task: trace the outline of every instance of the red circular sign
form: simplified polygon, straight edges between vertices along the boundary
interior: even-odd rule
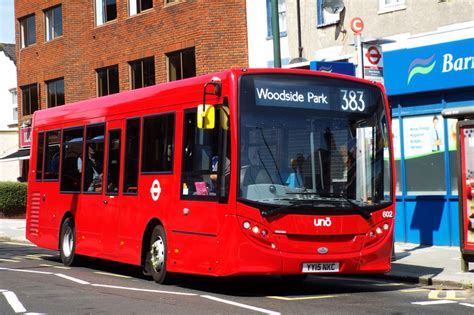
[[[364,24],[363,20],[360,17],[356,17],[352,19],[350,23],[352,31],[357,34],[360,34],[364,28]]]
[[[376,47],[370,47],[367,51],[366,55],[367,59],[371,64],[376,65],[377,65],[380,60],[382,56],[379,51]]]

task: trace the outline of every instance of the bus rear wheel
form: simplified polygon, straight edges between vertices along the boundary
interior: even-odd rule
[[[60,256],[62,261],[65,266],[71,266],[78,261],[77,260],[75,252],[76,246],[76,237],[74,219],[71,217],[67,217],[64,221],[61,227],[60,238]]]
[[[155,282],[162,284],[168,284],[171,280],[171,275],[167,272],[166,268],[167,246],[166,235],[163,226],[159,225],[155,226],[151,234],[150,245],[147,253],[146,262],[146,269],[151,275]]]

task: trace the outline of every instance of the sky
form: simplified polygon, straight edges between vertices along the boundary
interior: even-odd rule
[[[0,43],[15,43],[14,14],[14,0],[0,0]]]

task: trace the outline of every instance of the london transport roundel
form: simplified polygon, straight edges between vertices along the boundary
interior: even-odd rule
[[[152,185],[150,189],[151,196],[153,200],[154,201],[158,201],[159,198],[161,193],[161,187],[159,182],[158,179],[155,179],[152,184]]]

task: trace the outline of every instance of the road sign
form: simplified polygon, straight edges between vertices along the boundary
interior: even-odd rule
[[[364,24],[363,20],[359,17],[356,17],[352,19],[350,23],[352,31],[356,34],[360,34],[364,28]]]
[[[363,44],[363,66],[364,78],[382,83],[383,83],[383,59],[381,47],[380,45],[371,45]]]
[[[377,66],[382,57],[382,56],[379,50],[376,46],[372,46],[367,49],[366,57],[370,64]]]

